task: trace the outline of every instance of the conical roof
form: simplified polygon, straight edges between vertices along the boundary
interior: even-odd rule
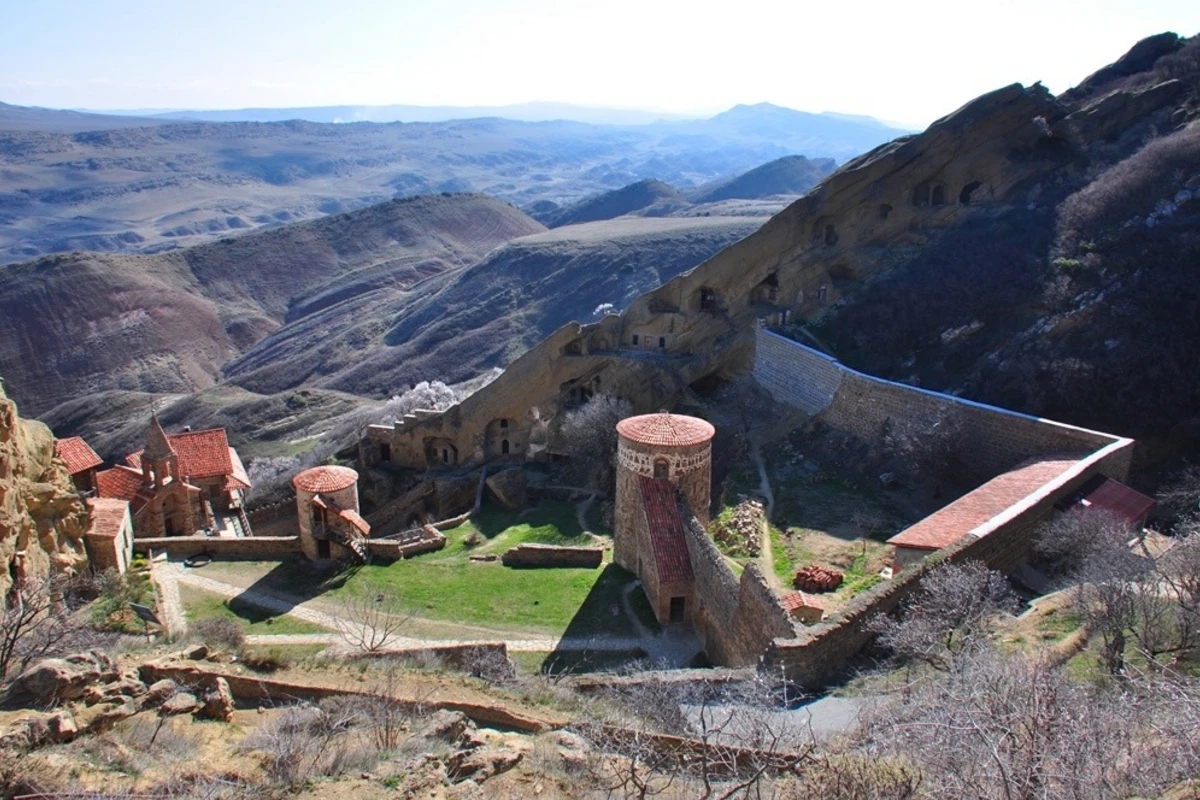
[[[170,443],[166,434],[158,420],[156,414],[152,413],[152,418],[147,435],[146,446],[141,459],[153,461],[165,459],[174,454],[174,450]]]

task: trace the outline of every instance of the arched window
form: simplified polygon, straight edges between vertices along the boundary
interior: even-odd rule
[[[506,419],[501,419],[498,426],[502,429],[507,429],[509,426],[509,421]]]
[[[655,460],[653,467],[653,478],[669,478],[670,469],[669,462],[664,458],[659,458]]]

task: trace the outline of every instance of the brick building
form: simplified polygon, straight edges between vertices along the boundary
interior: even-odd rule
[[[229,446],[224,428],[166,434],[156,416],[152,416],[144,449],[125,456],[124,463],[96,474],[97,496],[126,500],[130,504],[135,535],[139,538],[192,535],[202,530],[228,536],[250,536],[251,530],[242,508],[244,492],[252,486],[237,452]]]
[[[97,469],[103,462],[96,452],[80,437],[71,437],[64,439],[55,439],[55,454],[67,464],[68,471],[77,490],[81,493],[87,494],[95,491]]]
[[[694,576],[684,531],[685,515],[694,515],[703,526],[708,523],[711,489],[711,441],[716,431],[710,423],[697,418],[664,412],[627,418],[618,423],[618,462],[614,522],[614,559],[619,565],[638,575],[657,618],[662,622],[690,622],[695,605]]]
[[[356,557],[365,561],[370,530],[370,525],[359,515],[358,472],[348,467],[327,465],[314,467],[300,473],[292,479],[295,490],[301,549],[309,560],[346,560]]]

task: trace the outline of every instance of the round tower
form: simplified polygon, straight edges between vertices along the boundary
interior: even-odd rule
[[[638,517],[641,513],[642,491],[638,484],[641,477],[665,479],[686,498],[691,511],[704,526],[708,525],[711,490],[711,442],[716,430],[709,422],[695,417],[664,412],[629,417],[617,423],[618,443],[616,488],[614,517],[614,558],[619,565],[638,573]]]
[[[343,556],[343,548],[331,534],[341,511],[351,511],[356,515],[359,510],[358,483],[358,473],[349,467],[328,465],[310,468],[296,475],[292,480],[295,490],[301,547],[306,557],[312,560]]]

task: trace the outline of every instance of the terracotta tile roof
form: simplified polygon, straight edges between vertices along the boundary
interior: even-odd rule
[[[626,418],[617,424],[617,431],[624,438],[646,445],[676,447],[695,445],[711,440],[715,433],[714,427],[706,421],[695,417],[660,412]]]
[[[75,475],[101,465],[103,461],[87,443],[79,436],[55,440],[55,453],[66,462],[70,475]]]
[[[189,478],[202,478],[229,475],[233,473],[233,466],[225,429],[218,428],[209,430],[171,434],[167,437],[172,448],[178,457],[180,474]]]
[[[234,448],[230,447],[229,454],[232,466],[232,473],[227,477],[223,488],[227,491],[234,489],[250,489],[252,485],[245,468],[239,456]]]
[[[328,493],[335,492],[348,488],[358,480],[358,473],[350,467],[327,465],[314,467],[304,471],[295,476],[292,481],[295,488],[310,493]]]
[[[359,513],[351,509],[342,509],[337,515],[358,530],[364,535],[368,535],[370,531],[370,525],[361,517]]]
[[[955,544],[970,532],[1065,472],[1077,463],[1077,459],[1059,458],[1031,461],[997,477],[889,539],[887,543],[900,547],[934,551]]]
[[[96,497],[86,499],[89,510],[89,522],[86,535],[110,538],[116,538],[121,532],[127,518],[130,505],[128,501],[115,498]]]
[[[693,576],[683,525],[673,488],[667,479],[655,478],[639,475],[640,486],[659,582],[691,581]]]
[[[136,513],[145,503],[146,499],[141,493],[143,482],[142,473],[125,466],[119,465],[113,468],[98,472],[96,477],[97,493],[99,497],[121,499],[129,502],[132,510]]]
[[[1080,506],[1105,510],[1121,518],[1131,525],[1140,523],[1154,506],[1154,500],[1117,481],[1102,475],[1096,475],[1081,487],[1078,502]]]
[[[796,591],[785,595],[780,598],[780,603],[784,610],[790,613],[803,608],[810,608],[825,611],[824,603],[816,596],[802,592]]]
[[[141,472],[142,466],[142,456],[143,450],[139,450],[126,456],[123,460],[126,465]]]

